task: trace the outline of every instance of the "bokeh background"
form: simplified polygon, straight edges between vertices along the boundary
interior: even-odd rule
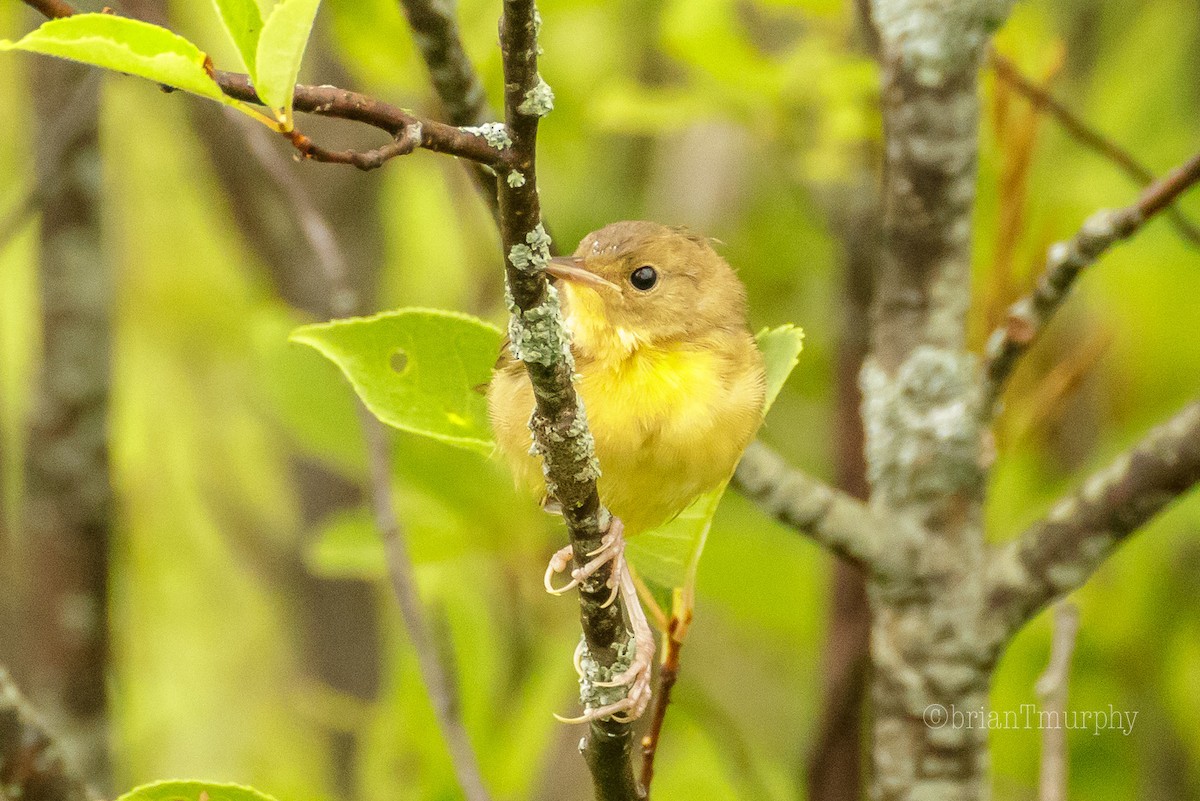
[[[255,138],[215,105],[121,76],[105,76],[85,91],[99,94],[98,143],[77,174],[96,205],[97,247],[86,239],[62,246],[91,271],[76,290],[108,309],[111,391],[105,402],[112,491],[109,685],[116,788],[173,776],[249,782],[281,799],[455,799],[451,769],[390,594],[363,493],[366,465],[349,387],[319,356],[285,340],[290,328],[318,318],[324,291],[315,257],[297,230],[286,190],[253,152]],[[543,208],[563,249],[610,220],[645,218],[691,226],[715,238],[748,287],[755,327],[794,322],[807,329],[806,350],[761,435],[803,468],[832,479],[847,436],[836,424],[850,356],[866,325],[854,302],[877,234],[878,77],[846,2],[757,0],[543,0],[543,73],[558,99],[539,136]],[[551,719],[577,705],[570,655],[579,634],[574,602],[541,591],[541,570],[564,535],[492,462],[400,433],[395,436],[394,490],[418,565],[419,584],[458,679],[463,714],[497,799],[586,799],[590,786],[576,747],[581,732]],[[725,499],[700,568],[698,608],[661,749],[654,792],[661,799],[804,799],[803,757],[816,737],[833,561],[732,492]],[[1075,481],[1196,394],[1200,364],[1200,248],[1164,217],[1098,263],[1017,376],[1001,423],[987,518],[993,539],[1011,538]],[[1200,497],[1176,506],[1120,551],[1077,596],[1083,623],[1072,673],[1070,709],[1137,712],[1132,734],[1071,732],[1071,794],[1091,800],[1200,797]],[[1200,141],[1200,15],[1193,0],[1021,2],[997,39],[997,50],[1158,174],[1189,157]],[[455,309],[502,321],[502,275],[497,233],[460,164],[423,151],[371,173],[293,160],[285,141],[267,140],[267,151],[332,223],[368,312],[407,305]],[[1109,161],[1082,146],[987,69],[984,84],[972,341],[976,351],[1009,302],[1032,286],[1048,244],[1073,233],[1093,209],[1131,203],[1139,187]],[[14,606],[56,580],[63,555],[32,548],[22,523],[42,346],[57,322],[41,315],[39,212],[0,240],[0,427],[5,595]],[[440,112],[397,4],[391,0],[326,0],[306,62],[305,81],[353,87],[432,116]],[[87,72],[51,73],[48,59],[0,56],[0,211],[11,213],[27,195],[48,138],[72,107],[61,89]],[[998,671],[992,702],[1002,712],[1036,701],[1033,686],[1048,659],[1049,621],[1044,614],[1017,639]],[[994,794],[1002,801],[1035,797],[1039,732],[993,731]],[[124,3],[123,12],[162,16],[231,70],[237,63],[208,2]],[[460,0],[462,34],[496,104],[501,83],[493,0]],[[0,636],[0,656],[34,676],[45,653],[31,630]],[[355,126],[302,119],[302,130],[328,146],[380,144]],[[0,36],[15,38],[40,22],[21,2],[0,4]],[[104,346],[73,351],[104,366]],[[1200,222],[1200,193],[1181,206]]]

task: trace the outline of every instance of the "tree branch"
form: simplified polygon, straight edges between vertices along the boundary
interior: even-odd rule
[[[22,801],[92,801],[95,797],[83,781],[66,768],[58,747],[40,723],[4,668],[0,667],[0,798],[10,798]]]
[[[1169,206],[1176,198],[1200,179],[1200,154],[1147,188],[1133,205],[1117,210],[1103,210],[1090,217],[1072,239],[1052,245],[1048,250],[1046,269],[1033,293],[1010,306],[1006,323],[991,334],[986,350],[983,410],[985,414],[994,413],[1005,385],[1023,354],[1028,350],[1068,296],[1079,274],[1113,245],[1131,236],[1143,227],[1153,216]]]
[[[1081,586],[1121,542],[1200,481],[1200,399],[1185,407],[1169,421],[1151,431],[1140,443],[1114,460],[1108,467],[1085,479],[1075,491],[1058,502],[1044,519],[1032,525],[1023,535],[991,556],[987,578],[988,613],[993,625],[989,635],[991,647],[998,650],[1025,623],[1049,602]]]
[[[733,483],[744,495],[757,503],[770,516],[804,534],[839,556],[861,566],[867,572],[900,580],[912,578],[915,572],[918,536],[907,531],[898,520],[882,516],[862,502],[787,464],[781,456],[756,440],[746,450],[734,474]]]
[[[369,459],[371,495],[376,524],[384,543],[390,582],[416,655],[421,675],[451,757],[451,763],[460,787],[468,801],[489,801],[489,796],[482,779],[476,756],[461,718],[457,693],[450,673],[437,646],[426,612],[418,593],[411,559],[391,494],[391,459],[387,433],[381,423],[359,402],[358,408]]]
[[[1153,183],[1155,177],[1153,172],[1128,151],[1085,122],[1050,93],[1021,73],[1014,63],[992,49],[989,54],[989,61],[997,76],[1025,97],[1035,108],[1048,114],[1056,120],[1064,130],[1078,142],[1115,165],[1130,178],[1143,187]],[[1194,244],[1200,244],[1200,230],[1175,206],[1166,211],[1172,222],[1182,236]]]
[[[71,5],[63,0],[24,0],[27,4],[48,18],[59,18],[73,15],[76,11]]]
[[[1067,789],[1069,758],[1067,742],[1067,729],[1064,723],[1068,695],[1070,666],[1075,647],[1079,624],[1079,609],[1067,600],[1056,605],[1054,612],[1054,627],[1050,659],[1046,670],[1038,680],[1035,689],[1041,701],[1043,714],[1049,714],[1057,725],[1044,728],[1042,735],[1042,749],[1039,782],[1039,801],[1068,801]]]
[[[511,317],[509,331],[513,354],[525,364],[534,390],[536,408],[530,423],[536,451],[544,458],[547,489],[562,508],[577,566],[587,563],[589,553],[597,550],[611,518],[599,499],[596,483],[600,471],[594,455],[594,444],[573,385],[574,364],[555,288],[548,283],[544,270],[550,255],[550,241],[542,225],[536,178],[536,140],[540,118],[553,107],[553,95],[538,73],[538,30],[540,22],[533,0],[505,0],[500,32],[505,84],[505,120],[512,138],[511,159],[498,180],[500,223]],[[632,771],[632,730],[629,724],[606,719],[592,722],[584,751],[600,801],[628,801],[642,797]],[[604,566],[580,587],[580,612],[584,637],[590,656],[604,669],[612,668],[632,638],[621,601],[607,605],[612,564]]]
[[[505,147],[492,145],[493,137],[485,136],[484,131],[467,129],[417,117],[395,106],[359,93],[332,86],[315,86],[299,85],[295,88],[294,108],[300,112],[364,123],[388,132],[394,139],[413,135],[404,133],[419,130],[421,134],[418,147],[462,158],[493,168],[500,168],[506,164]],[[380,158],[381,150],[389,158],[401,154],[395,141],[389,146],[362,154],[355,154],[349,151],[336,152],[318,148],[300,134],[295,137],[308,145],[300,151],[309,158],[364,167],[359,164],[371,164]],[[247,102],[263,105],[245,74],[215,70],[211,76],[227,96]],[[62,0],[23,0],[51,19],[75,14],[74,8]]]
[[[462,44],[456,19],[454,3],[431,0],[400,0],[415,41],[429,72],[431,81],[450,123],[457,126],[476,126],[495,117],[489,108],[484,87]],[[494,215],[498,215],[496,176],[481,166],[473,165],[470,171],[478,190]]]
[[[404,533],[391,494],[391,461],[388,437],[382,423],[359,402],[358,410],[369,463],[369,489],[376,525],[384,543],[390,583],[416,656],[420,673],[450,755],[452,768],[467,801],[489,801],[476,756],[461,718],[454,682],[436,642],[426,611],[420,599]],[[352,315],[361,305],[349,279],[348,262],[332,226],[316,207],[276,151],[266,146],[266,137],[259,127],[239,119],[251,152],[279,185],[327,285],[327,313],[334,318]]]
[[[368,151],[332,151],[316,145],[306,136],[294,130],[288,135],[294,146],[304,157],[321,162],[352,165],[363,171],[376,170],[392,158],[409,154],[422,145],[422,127],[420,123],[415,123],[403,129],[388,145]]]

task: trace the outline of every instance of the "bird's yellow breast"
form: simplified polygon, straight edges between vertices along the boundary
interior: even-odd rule
[[[577,358],[578,388],[595,441],[602,474],[598,483],[602,501],[625,523],[627,533],[633,534],[657,526],[682,511],[692,500],[726,480],[761,422],[764,386],[761,356],[748,333],[723,331],[699,342],[658,345],[643,345],[625,331],[596,329],[577,316],[571,320]],[[513,468],[519,482],[544,493],[540,461],[529,454],[530,434],[527,425],[534,406],[532,390],[523,369],[497,371],[490,392],[490,406],[499,449]]]

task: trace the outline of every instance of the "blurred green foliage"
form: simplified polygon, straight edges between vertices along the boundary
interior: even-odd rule
[[[285,341],[288,330],[313,320],[282,302],[217,180],[183,98],[127,77],[104,82],[103,132],[106,238],[118,271],[111,442],[120,505],[113,612],[118,781],[124,787],[172,775],[245,782],[288,801],[336,795],[330,732],[354,732],[360,745],[353,766],[362,800],[456,798],[452,773],[401,626],[381,585],[383,682],[377,700],[364,702],[320,683],[306,662],[295,601],[276,568],[323,543],[369,536],[365,508],[306,524],[295,459],[314,461],[355,483],[365,471],[349,388],[317,353]],[[832,374],[840,323],[839,241],[826,219],[861,193],[880,146],[876,70],[858,47],[849,8],[826,0],[543,0],[544,73],[558,100],[540,135],[542,198],[555,235],[564,248],[611,220],[645,217],[692,225],[717,238],[747,284],[755,326],[795,321],[807,329],[806,353],[762,434],[798,464],[831,475]],[[394,489],[412,538],[421,589],[453,654],[464,716],[496,798],[584,798],[588,790],[575,730],[555,723],[549,713],[574,710],[575,607],[541,592],[541,569],[563,534],[492,462],[411,435],[397,436]],[[731,492],[718,513],[700,569],[698,606],[659,759],[655,793],[663,799],[800,799],[799,767],[815,728],[830,559]],[[1160,219],[1085,275],[1073,300],[1017,377],[1001,427],[987,520],[996,540],[1015,536],[1083,471],[1100,464],[1197,392],[1200,254]],[[1072,732],[1072,795],[1092,801],[1200,795],[1200,499],[1190,498],[1129,544],[1078,595],[1083,623],[1069,706],[1139,712],[1133,734]],[[1019,3],[997,46],[1107,134],[1161,173],[1191,154],[1200,138],[1200,18],[1192,1]],[[1069,235],[1094,208],[1130,203],[1138,188],[988,76],[985,80],[977,229],[975,347],[1014,295],[1031,285],[1048,242]],[[455,163],[420,152],[363,178],[381,193],[368,221],[383,241],[376,305],[452,308],[502,322],[501,254],[486,210]],[[326,0],[301,79],[348,85],[433,115],[437,107],[394,0]],[[35,226],[31,223],[0,252],[0,458],[5,516],[14,521],[20,492],[21,439],[39,338]],[[0,139],[0,182],[8,205],[32,179],[31,59],[8,55],[0,63],[0,102],[13,135]],[[1019,637],[1001,664],[991,702],[999,711],[1034,702],[1033,685],[1049,653],[1045,616]],[[1038,731],[993,732],[996,798],[1034,796]],[[497,2],[461,0],[459,14],[468,48],[498,103]],[[230,68],[239,62],[209,3],[172,2],[172,26]],[[0,5],[0,36],[16,38],[37,23],[19,3]],[[325,175],[339,167],[302,162],[297,173]],[[1200,196],[1182,205],[1200,219]],[[320,129],[335,141],[346,127]]]

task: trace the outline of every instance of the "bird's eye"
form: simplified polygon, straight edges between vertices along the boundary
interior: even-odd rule
[[[658,274],[655,268],[648,265],[644,265],[632,272],[629,280],[633,287],[641,291],[647,291],[654,287],[658,280]]]

